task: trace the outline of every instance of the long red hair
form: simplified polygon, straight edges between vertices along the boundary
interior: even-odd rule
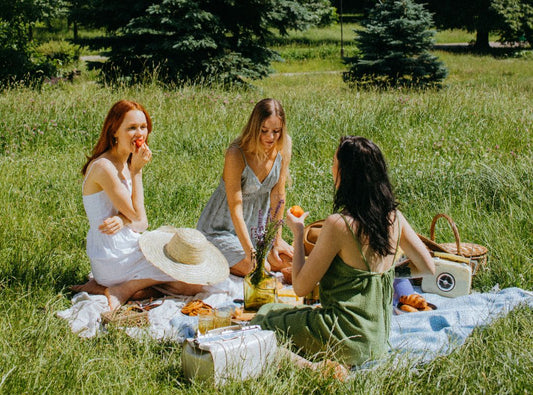
[[[122,123],[126,113],[132,110],[138,110],[143,112],[146,118],[148,133],[146,140],[148,142],[148,137],[152,130],[152,122],[148,113],[142,105],[136,102],[126,100],[122,100],[117,102],[112,106],[107,115],[99,138],[93,149],[91,156],[87,156],[87,160],[82,169],[82,174],[85,175],[88,166],[90,162],[105,152],[111,149],[114,144],[114,135]]]

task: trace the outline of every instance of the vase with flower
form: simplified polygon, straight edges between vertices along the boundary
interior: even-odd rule
[[[277,279],[273,274],[266,270],[266,259],[275,240],[279,230],[283,223],[282,219],[276,219],[283,201],[280,201],[273,213],[271,208],[264,220],[261,210],[259,213],[258,226],[252,229],[252,235],[255,246],[251,253],[253,268],[252,272],[246,275],[243,282],[244,286],[244,309],[250,311],[256,311],[263,305],[269,303],[273,303],[277,301]]]

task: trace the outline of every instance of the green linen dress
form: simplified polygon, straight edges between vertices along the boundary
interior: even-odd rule
[[[358,239],[354,236],[368,270],[360,270],[347,265],[337,254],[320,282],[319,288],[321,307],[313,308],[308,306],[295,308],[282,304],[268,304],[261,307],[251,324],[258,324],[264,329],[274,330],[279,337],[288,336],[296,348],[301,349],[306,355],[331,356],[343,363],[350,365],[360,365],[366,361],[377,359],[387,351],[392,305],[394,272],[393,268],[383,273],[372,272],[363,254]],[[333,355],[327,353],[333,351]]]

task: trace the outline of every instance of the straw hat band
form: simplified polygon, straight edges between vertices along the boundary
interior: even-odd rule
[[[208,241],[202,233],[198,232],[189,232],[188,229],[183,229],[180,233],[175,233],[171,240],[164,246],[164,252],[167,257],[173,261],[186,264],[193,265],[201,264],[206,259],[205,255],[208,245]]]

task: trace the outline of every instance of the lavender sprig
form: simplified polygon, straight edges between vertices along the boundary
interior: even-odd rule
[[[252,227],[251,231],[255,244],[257,265],[251,276],[252,285],[257,285],[261,279],[264,271],[264,260],[273,245],[279,230],[283,223],[283,219],[276,220],[280,209],[284,202],[284,200],[280,200],[274,211],[270,208],[263,225],[263,211],[259,209],[258,220],[258,227]]]

